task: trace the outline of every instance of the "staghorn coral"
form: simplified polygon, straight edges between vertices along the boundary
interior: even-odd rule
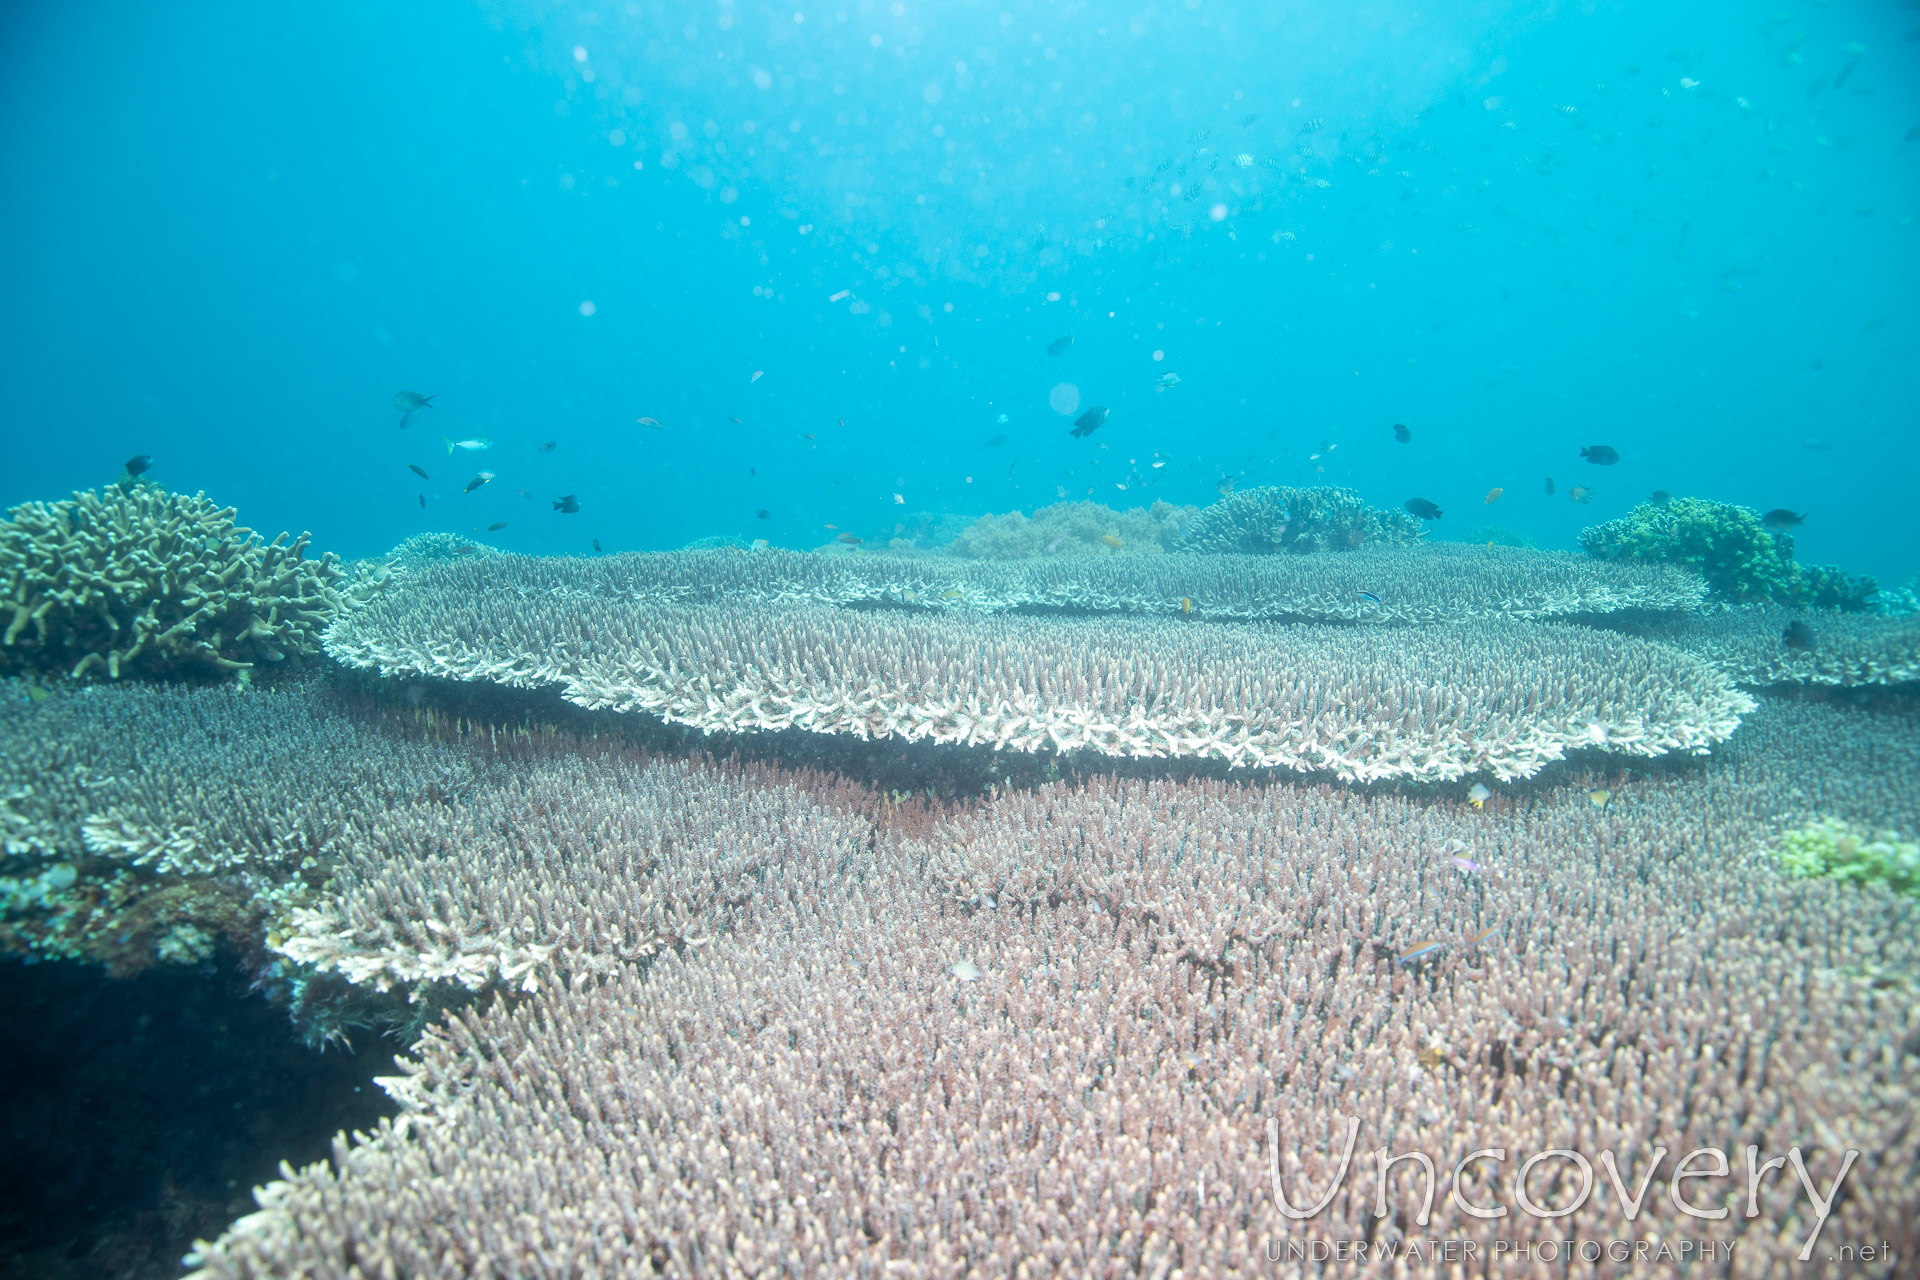
[[[1425,534],[1421,522],[1404,511],[1368,508],[1354,490],[1327,486],[1305,487],[1263,486],[1229,493],[1196,515],[1178,546],[1180,550],[1208,554],[1248,554],[1303,553],[1329,550],[1350,551],[1365,546],[1402,546],[1414,544]]]
[[[1771,602],[1860,612],[1868,609],[1878,589],[1872,578],[1849,575],[1831,566],[1800,567],[1793,560],[1793,540],[1788,534],[1765,530],[1758,513],[1741,506],[1697,498],[1679,498],[1663,506],[1645,502],[1624,517],[1581,531],[1581,544],[1588,553],[1603,559],[1686,565],[1701,574],[1715,597],[1727,602]]]
[[[1823,818],[1781,835],[1773,854],[1788,873],[1800,877],[1823,877],[1850,884],[1883,883],[1894,892],[1920,896],[1920,842],[1902,841],[1896,831],[1872,829],[1831,818]]]
[[[1051,555],[1072,556],[1133,556],[1174,550],[1183,525],[1193,519],[1198,509],[1157,501],[1147,509],[1116,510],[1091,501],[1072,501],[1041,507],[1030,519],[1018,510],[1001,516],[983,516],[954,539],[945,550],[968,559],[1015,560]]]
[[[233,523],[233,510],[216,507],[203,497],[167,493],[152,485],[77,493],[69,500],[21,505],[0,524],[0,610],[7,621],[0,642],[0,666],[87,675],[223,674],[317,652],[318,633],[343,604],[347,575],[330,554],[314,562],[304,558],[308,535],[268,542]]]
[[[428,590],[450,594],[508,594],[532,607],[564,610],[581,601],[694,605],[714,599],[897,608],[923,612],[1053,612],[1145,614],[1220,621],[1264,620],[1429,623],[1503,617],[1536,619],[1692,607],[1705,597],[1697,576],[1666,566],[1600,563],[1576,554],[1437,544],[1402,550],[1365,550],[1336,557],[1197,556],[1055,557],[1011,564],[929,556],[852,555],[826,556],[785,551],[627,554],[590,558],[516,556],[437,565],[425,580]]]
[[[543,600],[510,590],[470,591],[466,575],[418,580],[345,618],[328,634],[329,653],[356,668],[531,688],[558,686],[579,706],[649,713],[711,732],[804,729],[810,732],[965,744],[1028,752],[1085,750],[1109,756],[1219,760],[1229,765],[1327,771],[1346,779],[1454,779],[1482,769],[1499,778],[1526,777],[1573,748],[1598,745],[1635,756],[1704,751],[1730,734],[1751,702],[1718,675],[1663,648],[1573,627],[1505,622],[1464,624],[1442,631],[1194,624],[1158,619],[929,618],[908,613],[729,603],[683,606],[575,597]]]
[[[775,910],[821,891],[814,872],[860,857],[873,833],[849,800],[859,794],[819,777],[649,762],[643,757],[586,743],[525,752],[515,771],[450,803],[421,800],[392,806],[371,822],[357,822],[336,847],[328,893],[315,906],[296,908],[275,950],[295,962],[382,991],[445,982],[476,991],[497,983],[532,991],[554,976],[578,983],[673,948],[706,944],[752,911]]]
[[[1422,1280],[1460,1273],[1433,1241],[1472,1241],[1480,1251],[1619,1237],[1626,1214],[1604,1176],[1564,1219],[1520,1212],[1512,1181],[1524,1160],[1552,1148],[1617,1155],[1624,1185],[1673,1181],[1679,1154],[1704,1146],[1731,1152],[1731,1177],[1697,1184],[1694,1205],[1741,1197],[1744,1148],[1768,1159],[1795,1149],[1825,1189],[1848,1148],[1859,1153],[1809,1263],[1795,1262],[1818,1220],[1794,1175],[1761,1176],[1752,1215],[1684,1216],[1664,1192],[1645,1197],[1633,1236],[1719,1245],[1727,1276],[1887,1277],[1920,1241],[1920,1145],[1906,1084],[1918,1066],[1908,997],[1842,966],[1863,953],[1912,974],[1917,905],[1770,874],[1756,839],[1814,780],[1836,811],[1919,817],[1920,738],[1908,726],[1807,705],[1772,705],[1714,767],[1633,779],[1599,812],[1576,787],[1485,810],[1316,787],[1121,782],[1016,794],[927,834],[885,839],[866,864],[836,876],[838,853],[822,852],[813,892],[748,919],[728,938],[596,981],[460,1011],[422,1039],[389,1087],[403,1115],[255,1193],[261,1207],[190,1258],[203,1280],[280,1276],[984,1275],[1275,1275],[1354,1278],[1381,1273],[1372,1253],[1288,1258],[1286,1244],[1364,1239],[1400,1250],[1392,1273]],[[1490,1147],[1507,1154],[1464,1179],[1466,1202],[1509,1208],[1498,1222],[1471,1217],[1445,1191],[1462,1157]],[[1427,1157],[1439,1174],[1428,1220],[1417,1164],[1377,1173],[1373,1147]],[[1835,1255],[1829,1244],[1887,1238],[1894,1252],[1875,1266]],[[1275,1181],[1298,1205],[1329,1189],[1325,1209],[1292,1221],[1275,1204]],[[1457,840],[1491,870],[1467,878],[1445,856]],[[1448,944],[1414,967],[1395,954],[1428,937]],[[1548,1167],[1536,1203],[1567,1204]],[[1350,1165],[1340,1151],[1347,1119],[1361,1125]]]
[[[1868,616],[1835,612],[1813,612],[1772,605],[1740,605],[1652,615],[1620,614],[1607,623],[1684,651],[1711,664],[1742,685],[1800,684],[1834,686],[1889,685],[1920,681],[1920,618]],[[1796,620],[1812,628],[1813,648],[1791,648],[1784,641],[1784,631]]]

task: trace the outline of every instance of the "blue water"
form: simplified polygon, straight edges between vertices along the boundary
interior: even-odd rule
[[[317,546],[357,556],[434,528],[540,553],[659,548],[718,533],[818,546],[830,524],[876,536],[923,514],[1034,510],[1065,490],[1116,506],[1213,500],[1217,483],[1346,483],[1383,507],[1423,495],[1447,510],[1435,534],[1465,538],[1490,520],[1557,547],[1658,489],[1807,512],[1798,555],[1903,584],[1917,572],[1915,252],[1920,240],[1920,9],[1884,3],[1661,4],[1023,3],[662,4],[20,2],[0,10],[6,288],[0,292],[0,397],[8,422],[0,504],[109,482],[129,455],[154,454],[154,479],[231,504],[256,529],[312,529]],[[1048,400],[1061,383],[1113,417],[1084,441]],[[437,397],[404,431],[389,398],[405,388]],[[486,454],[448,457],[441,435],[492,437]],[[1578,459],[1595,442],[1622,453],[1608,470]]]

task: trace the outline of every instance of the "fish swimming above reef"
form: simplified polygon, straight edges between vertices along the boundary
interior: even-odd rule
[[[1502,495],[1504,491],[1502,487],[1494,487],[1488,491],[1483,500],[1483,504],[1489,505],[1497,501]]]
[[[975,965],[969,961],[963,959],[950,966],[950,972],[959,980],[969,982],[979,980],[982,976],[982,971]]]
[[[422,468],[415,464],[409,463],[407,468],[422,479],[430,479],[429,474]]]
[[[483,451],[491,448],[492,441],[488,437],[478,436],[456,441],[444,436],[443,441],[447,447],[447,452],[450,456],[456,449],[470,451]]]
[[[1806,514],[1797,514],[1787,509],[1782,508],[1768,511],[1762,516],[1762,526],[1769,530],[1783,530],[1799,526],[1806,520]]]
[[[1443,941],[1430,940],[1417,943],[1399,954],[1397,961],[1402,966],[1408,965],[1422,958],[1430,956],[1442,950],[1447,944]]]
[[[424,510],[427,506],[427,502],[423,493],[417,495],[419,506]]]
[[[1664,490],[1655,490],[1650,496],[1650,501],[1653,505],[1663,507],[1668,505],[1671,501],[1671,494]]]
[[[1817,640],[1813,629],[1802,620],[1795,619],[1782,631],[1782,641],[1789,650],[1796,652],[1812,652],[1817,646]]]
[[[538,451],[544,453],[551,453],[557,446],[557,441],[548,441],[537,446]]]
[[[1429,520],[1442,518],[1443,513],[1438,506],[1429,500],[1423,498],[1415,497],[1407,500],[1403,505],[1406,510],[1418,518],[1425,520]]]
[[[508,528],[509,522],[503,521],[491,523],[487,528],[486,532],[492,533]]]
[[[135,477],[140,476],[150,469],[152,462],[152,455],[143,454],[134,456],[125,462],[124,467],[127,475]]]
[[[763,520],[769,520],[772,518],[769,510],[763,508],[761,509],[756,509],[755,514],[756,518]]]
[[[1379,605],[1382,603],[1380,597],[1369,591],[1363,591],[1358,592],[1358,600],[1363,603],[1370,603],[1374,605]]]
[[[1058,338],[1048,344],[1046,351],[1049,356],[1060,356],[1073,345],[1074,339],[1070,334]]]
[[[1544,491],[1547,496],[1553,496],[1556,492],[1556,486],[1554,481],[1551,477],[1547,477],[1544,483]]]
[[[1616,464],[1620,459],[1620,455],[1613,447],[1605,445],[1594,445],[1581,448],[1580,457],[1595,465],[1608,466]]]
[[[1570,500],[1577,504],[1587,504],[1591,498],[1591,490],[1583,486],[1575,486],[1569,492]]]
[[[1609,804],[1611,797],[1611,790],[1604,788],[1595,788],[1588,792],[1588,798],[1593,807],[1603,809]]]
[[[1412,437],[1411,429],[1403,424],[1395,423],[1392,427],[1396,441],[1403,444],[1410,444]]]
[[[1113,549],[1119,549],[1125,546],[1122,539],[1110,533],[1100,535],[1098,540],[1104,545]]]
[[[426,396],[410,391],[402,391],[395,394],[390,401],[394,409],[401,411],[402,416],[398,425],[403,429],[408,426],[413,413],[425,408],[431,408],[434,396]]]
[[[1077,418],[1070,434],[1076,438],[1084,438],[1100,428],[1109,417],[1109,410],[1103,406],[1093,406]]]
[[[1476,783],[1468,792],[1469,803],[1477,810],[1482,809],[1487,800],[1491,798],[1493,793],[1484,784]]]
[[[565,495],[560,498],[552,501],[552,507],[554,511],[565,514],[578,513],[581,509],[576,495]]]
[[[1155,388],[1157,392],[1162,392],[1180,384],[1182,378],[1176,373],[1171,371],[1161,375],[1157,381]]]
[[[591,545],[594,552],[599,553],[603,550],[599,539],[594,538]]]
[[[482,471],[467,483],[463,490],[464,493],[470,493],[490,483],[495,477],[494,473]]]
[[[635,420],[638,424],[655,430],[665,430],[664,426],[657,420],[650,417],[642,417]]]
[[[853,546],[862,545],[865,540],[849,532],[842,532],[837,535],[836,541],[843,544]]]

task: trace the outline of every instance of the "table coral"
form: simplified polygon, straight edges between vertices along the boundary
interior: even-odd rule
[[[331,554],[312,561],[305,556],[309,534],[264,540],[200,494],[189,496],[147,487],[78,492],[69,500],[17,506],[0,525],[0,668],[65,671],[70,677],[217,675],[317,653],[319,632],[341,607],[350,577]]]

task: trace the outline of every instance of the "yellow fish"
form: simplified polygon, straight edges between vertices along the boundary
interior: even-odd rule
[[[1118,537],[1112,534],[1104,534],[1100,536],[1099,541],[1108,547],[1117,549],[1124,546],[1123,541]]]
[[[1476,783],[1470,790],[1468,794],[1468,799],[1471,805],[1477,810],[1482,809],[1485,803],[1492,795],[1491,791],[1483,784]]]
[[[946,599],[959,599],[963,597],[964,593],[959,590],[955,589],[945,591],[941,593],[941,598]]]
[[[1503,488],[1499,487],[1495,487],[1490,489],[1483,500],[1483,504],[1491,504],[1499,499],[1503,493]]]
[[[1192,611],[1192,602],[1191,598],[1182,596],[1181,601],[1181,607],[1184,614],[1190,615]]]
[[[1588,798],[1595,808],[1604,808],[1608,805],[1611,795],[1610,790],[1603,788],[1598,788],[1588,792]]]

